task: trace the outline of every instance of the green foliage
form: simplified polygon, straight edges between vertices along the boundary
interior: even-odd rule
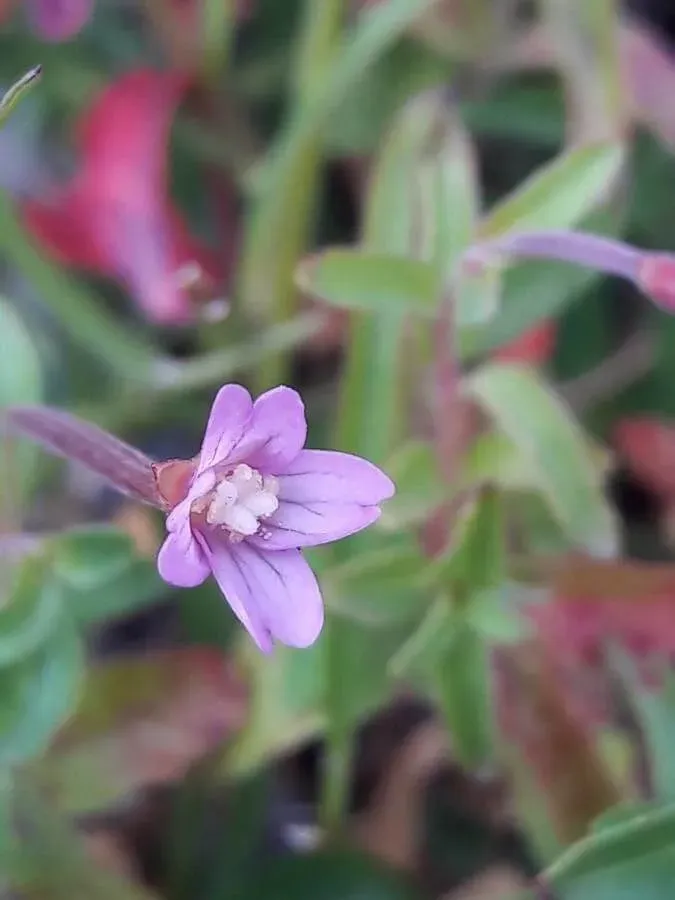
[[[326,626],[315,646],[258,654],[212,581],[180,593],[160,580],[154,559],[160,514],[135,509],[142,537],[108,523],[107,499],[73,465],[64,479],[0,422],[0,894],[147,900],[150,892],[132,877],[109,875],[82,843],[77,816],[136,808],[154,785],[179,800],[151,837],[166,870],[157,873],[157,896],[194,900],[299,897],[404,900],[418,896],[417,882],[453,895],[437,871],[423,871],[422,822],[379,852],[410,870],[402,875],[339,840],[380,847],[391,823],[406,831],[403,805],[422,819],[428,745],[420,740],[423,778],[416,775],[418,733],[385,741],[392,757],[356,817],[348,814],[370,760],[360,758],[359,728],[404,692],[431,705],[453,761],[473,790],[496,771],[539,875],[527,897],[561,900],[669,900],[675,881],[673,631],[668,606],[675,589],[672,546],[675,452],[670,423],[633,453],[619,427],[627,415],[673,416],[672,316],[593,270],[553,260],[513,261],[468,252],[515,231],[575,229],[626,238],[654,250],[673,249],[675,214],[666,189],[674,176],[672,115],[667,102],[675,67],[609,0],[540,0],[531,10],[536,28],[523,40],[522,24],[492,2],[257,0],[246,13],[237,2],[110,4],[99,0],[92,21],[68,43],[48,42],[19,15],[0,30],[0,76],[9,89],[0,100],[0,408],[48,403],[74,410],[161,460],[194,453],[216,388],[235,377],[256,392],[287,381],[303,393],[313,444],[358,454],[383,467],[397,486],[373,527],[336,545],[306,551],[325,598]],[[96,91],[149,60],[190,77],[166,145],[148,139],[152,157],[129,173],[126,144],[100,144],[80,120]],[[309,811],[323,827],[321,849],[266,858],[267,821],[288,820],[285,792],[315,780],[298,751],[320,740],[319,781]],[[46,202],[51,216],[62,192],[69,200],[55,236],[76,244],[71,261],[34,231],[24,199]],[[497,352],[545,321],[557,332],[551,357],[500,363]],[[157,298],[180,282],[190,322],[155,322],[136,294],[141,283]],[[658,513],[619,508],[607,477],[619,465],[655,497]],[[75,225],[85,181],[119,201],[119,217],[90,208],[82,233]],[[81,177],[89,145],[111,159],[111,183]],[[154,123],[119,110],[120,130],[141,143]],[[165,212],[174,197],[191,242],[180,248]],[[621,559],[631,547],[664,558],[654,569]],[[201,271],[190,266],[203,237],[217,257]],[[142,203],[164,178],[169,182],[151,212]],[[403,794],[409,764],[418,782],[413,800]],[[634,717],[627,729],[615,706],[618,693]],[[154,491],[150,459],[133,457]],[[626,751],[622,769],[607,748],[611,740]],[[121,655],[102,661],[98,648],[110,643]],[[125,243],[123,259],[99,260]],[[504,811],[490,796],[487,819]],[[607,358],[626,340],[627,357]],[[384,809],[392,790],[402,807]],[[474,832],[463,828],[469,859]],[[61,171],[75,179],[62,191]],[[128,634],[142,634],[132,653]]]

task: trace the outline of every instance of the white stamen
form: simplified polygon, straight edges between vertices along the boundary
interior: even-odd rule
[[[264,476],[246,464],[239,464],[226,476],[221,480],[209,498],[209,503],[206,513],[207,522],[211,525],[220,526],[229,531],[231,540],[239,540],[262,531],[260,520],[272,515],[278,508],[278,480],[272,476]]]

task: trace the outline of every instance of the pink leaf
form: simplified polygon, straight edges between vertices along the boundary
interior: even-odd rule
[[[187,323],[195,316],[186,286],[181,281],[181,270],[194,263],[210,278],[221,281],[220,267],[214,256],[192,239],[180,214],[172,207],[167,188],[167,147],[172,119],[187,83],[184,77],[174,73],[140,69],[127,73],[102,91],[80,121],[78,128],[81,165],[73,180],[45,199],[29,201],[23,211],[29,229],[59,261],[107,275],[121,281],[151,321],[169,324]]]
[[[140,451],[99,428],[63,411],[44,407],[11,407],[7,413],[9,425],[16,431],[35,441],[54,454],[78,462],[104,479],[122,493],[142,502],[162,508],[162,499],[157,489],[151,460]]]

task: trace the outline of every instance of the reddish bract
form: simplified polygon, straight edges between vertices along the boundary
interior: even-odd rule
[[[621,421],[614,431],[614,445],[620,457],[622,457],[630,471],[647,487],[663,498],[675,501],[675,427],[648,417],[637,417]]]
[[[211,278],[221,280],[214,256],[192,239],[180,214],[173,208],[168,194],[166,172],[167,147],[172,118],[186,85],[186,79],[174,73],[142,69],[127,73],[101,91],[78,124],[80,168],[72,180],[46,198],[28,202],[23,209],[25,222],[33,234],[58,261],[120,280],[151,321],[167,324],[188,323],[195,313],[181,276],[182,268],[195,262]]]
[[[541,365],[549,360],[555,348],[556,332],[556,324],[551,321],[546,321],[523,333],[521,336],[495,352],[494,358],[501,362],[515,362],[528,363],[534,365]]]

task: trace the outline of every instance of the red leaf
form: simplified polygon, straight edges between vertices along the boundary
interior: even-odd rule
[[[632,473],[647,487],[660,496],[670,499],[675,498],[675,427],[648,417],[637,417],[621,421],[614,431],[614,445]]]
[[[167,191],[167,148],[172,118],[187,83],[185,77],[172,73],[141,69],[126,74],[103,90],[85,114],[78,127],[82,166],[72,181],[46,200],[31,201],[24,206],[25,221],[32,232],[59,261],[111,276],[123,283],[151,321],[175,324],[188,322],[194,314],[188,293],[180,280],[180,269],[194,261],[213,278],[221,279],[214,256],[192,240],[180,215],[172,206]]]
[[[586,834],[592,820],[622,799],[599,756],[590,725],[577,715],[556,668],[538,646],[524,646],[515,653],[503,652],[496,657],[496,680],[498,713],[502,730],[512,743],[516,743],[527,762],[527,777],[534,780],[538,794],[547,807],[557,836],[565,843],[577,840]]]
[[[79,710],[58,739],[44,764],[44,772],[61,803],[71,810],[90,810],[106,808],[135,790],[179,779],[191,765],[236,732],[244,723],[248,708],[248,694],[240,674],[233,664],[213,649],[201,647],[164,651],[149,657],[118,660],[92,669]]]
[[[637,281],[638,287],[658,305],[663,309],[671,313],[675,311],[675,257],[671,254],[662,254],[654,253],[645,255],[638,272]]]
[[[158,491],[151,460],[140,451],[101,429],[66,412],[46,407],[12,407],[7,412],[8,422],[14,430],[28,437],[56,455],[78,462],[104,479],[122,493],[142,502],[162,508],[163,503]]]
[[[532,328],[510,343],[495,352],[494,358],[502,362],[515,362],[528,363],[534,365],[541,365],[549,360],[555,348],[556,332],[556,324],[551,321],[546,321]]]

